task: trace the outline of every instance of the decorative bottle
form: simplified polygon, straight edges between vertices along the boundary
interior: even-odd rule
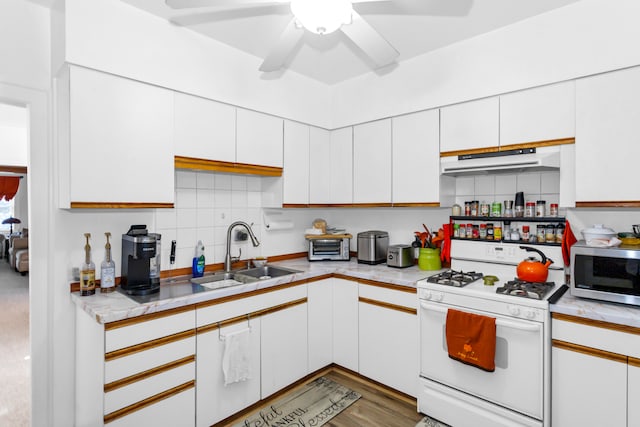
[[[89,233],[85,233],[86,243],[84,247],[85,251],[85,258],[84,262],[81,267],[80,284],[80,296],[86,296],[95,294],[95,266],[91,259],[91,248],[89,244],[89,240],[92,234]]]
[[[111,254],[111,245],[109,240],[111,236],[111,232],[105,232],[107,242],[105,246],[105,258],[101,264],[100,291],[103,293],[113,292],[115,289],[115,263],[112,259]]]

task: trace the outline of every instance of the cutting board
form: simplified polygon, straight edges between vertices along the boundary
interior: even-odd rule
[[[305,238],[309,240],[322,239],[333,239],[348,238],[352,238],[352,234],[321,234],[317,235],[313,234],[307,234],[306,233]]]

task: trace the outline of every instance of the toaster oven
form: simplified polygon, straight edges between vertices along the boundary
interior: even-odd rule
[[[350,235],[343,235],[334,237],[325,235],[320,237],[308,238],[308,261],[350,261]]]

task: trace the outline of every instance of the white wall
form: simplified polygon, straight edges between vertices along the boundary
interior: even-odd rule
[[[277,78],[268,78],[258,71],[262,59],[244,53],[185,28],[173,25],[166,21],[117,0],[66,0],[66,55],[69,62],[220,101],[324,127],[329,126],[330,93],[326,85],[293,72],[287,71]]]
[[[332,86],[331,126],[335,128],[391,116],[465,101],[640,64],[640,50],[636,47],[640,36],[640,3],[636,0],[583,0],[578,2],[477,37],[401,63],[393,72],[383,76],[372,73]]]

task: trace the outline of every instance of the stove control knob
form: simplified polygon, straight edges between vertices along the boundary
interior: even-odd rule
[[[519,316],[521,311],[520,312],[520,308],[517,306],[508,306],[507,308],[509,313],[514,316]]]
[[[444,294],[440,292],[436,292],[434,295],[433,300],[437,302],[439,302],[443,300]]]
[[[525,317],[528,319],[534,319],[536,317],[537,313],[535,310],[527,310],[525,313]]]
[[[431,300],[433,296],[431,291],[427,290],[426,289],[423,293],[423,297],[427,300]]]

